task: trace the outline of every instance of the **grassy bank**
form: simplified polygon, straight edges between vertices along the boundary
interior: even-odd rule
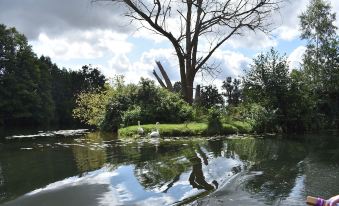
[[[194,123],[172,124],[162,124],[158,125],[159,131],[161,136],[167,137],[190,136],[196,136],[219,135],[224,135],[240,133],[249,133],[252,131],[252,127],[249,123],[237,121],[230,123],[223,123],[220,131],[212,131],[208,127],[208,123]],[[138,126],[127,126],[129,127],[122,128],[118,130],[119,137],[138,137],[137,130]],[[155,129],[155,124],[150,124],[146,125],[140,125],[144,130],[145,136]]]

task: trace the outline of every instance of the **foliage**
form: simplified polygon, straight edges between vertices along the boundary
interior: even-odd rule
[[[320,127],[320,125],[316,125],[319,123],[319,118],[317,118],[314,111],[316,107],[315,102],[312,98],[310,86],[307,83],[306,77],[302,71],[292,70],[290,77],[290,85],[289,89],[288,96],[286,103],[288,107],[287,113],[288,121],[286,121],[286,126],[289,131],[305,131],[315,129],[314,127]]]
[[[287,62],[286,57],[282,56],[282,58],[273,48],[265,54],[261,54],[257,57],[253,59],[253,63],[248,71],[247,70],[243,79],[244,89],[244,98],[248,102],[255,102],[260,104],[265,107],[272,109],[276,109],[285,110],[283,101],[286,96],[288,89],[289,79],[288,66]]]
[[[79,99],[75,112],[82,121],[95,125],[103,130],[107,130],[109,131],[116,130],[122,126],[126,126],[136,124],[138,120],[144,123],[153,123],[157,122],[176,123],[187,121],[192,119],[193,115],[192,107],[185,102],[178,94],[170,92],[168,90],[156,87],[153,81],[141,78],[141,79],[138,85],[131,84],[125,85],[123,83],[123,78],[117,76],[113,85],[112,92],[108,93],[104,93],[104,99],[99,106],[95,102],[97,101],[90,102],[85,99]],[[96,111],[97,107],[105,107],[104,111],[100,114],[100,118],[94,115],[96,114],[84,116],[79,115],[80,112],[89,108],[87,107],[96,108],[92,111]],[[92,98],[93,94],[90,93],[86,94],[90,100]],[[94,99],[102,98],[98,93]]]
[[[0,109],[0,122],[6,125],[11,124],[42,124],[47,123],[52,120],[54,107],[51,97],[50,85],[48,85],[49,75],[48,77],[49,71],[44,65],[40,64],[37,58],[28,44],[24,35],[20,34],[13,28],[7,28],[3,25],[0,25]]]
[[[301,39],[307,40],[307,48],[303,60],[303,71],[307,78],[305,79],[310,86],[312,98],[316,105],[315,110],[316,116],[326,118],[317,118],[320,119],[324,119],[324,122],[317,121],[319,125],[328,125],[333,127],[336,123],[339,125],[339,49],[339,39],[336,32],[338,28],[335,26],[336,14],[331,12],[331,5],[327,2],[323,0],[311,0],[307,8],[307,10],[300,15],[301,35]]]
[[[227,77],[225,81],[223,81],[222,88],[222,89],[226,90],[226,93],[222,94],[227,97],[227,99],[228,105],[232,105],[236,106],[240,103],[241,99],[241,94],[240,85],[241,81],[238,79],[234,78],[232,82],[232,77]]]
[[[248,134],[252,132],[253,130],[253,126],[249,123],[245,121],[231,121],[233,122],[229,122],[229,124],[235,127],[239,133],[244,134]],[[225,125],[224,122],[223,125]]]
[[[296,107],[293,101],[292,95],[302,94],[297,91],[300,88],[294,87],[295,91],[291,91],[291,80],[288,69],[286,57],[280,55],[272,48],[267,54],[261,54],[253,60],[254,62],[249,71],[248,70],[243,78],[244,89],[243,87],[245,102],[250,105],[249,109],[250,115],[255,114],[255,117],[251,118],[255,121],[254,128],[255,130],[264,132],[271,131],[281,130],[282,129],[286,132],[291,131],[290,122],[293,118],[289,116],[291,107]],[[297,99],[297,96],[293,97]],[[277,128],[281,126],[281,129]]]
[[[84,65],[81,70],[77,71],[70,71],[71,88],[72,88],[73,93],[77,94],[81,92],[90,92],[102,90],[105,84],[106,80],[105,76],[97,69],[99,68],[94,68],[90,65]]]
[[[194,105],[193,110],[193,120],[196,122],[208,122],[208,113],[205,108],[198,105]]]
[[[96,92],[81,92],[77,97],[76,102],[77,106],[73,111],[73,116],[88,125],[95,126],[100,125],[103,121],[105,117],[105,110],[110,98],[112,95],[113,91],[107,84],[106,89],[107,90]]]
[[[241,104],[237,107],[231,107],[228,109],[229,115],[234,119],[230,121],[232,122],[236,122],[232,124],[238,127],[239,129],[239,126],[242,130],[247,131],[247,130],[261,133],[266,132],[275,132],[279,131],[279,126],[277,118],[277,113],[276,115],[277,110],[272,110],[266,109],[260,105],[255,103],[247,103],[249,104],[243,103],[245,104]],[[244,123],[239,125],[239,121]]]
[[[219,94],[218,90],[215,86],[209,85],[210,86],[206,86],[202,87],[200,97],[198,103],[197,101],[198,106],[208,109],[212,108],[214,106],[221,106],[225,103],[221,94]]]
[[[216,107],[212,107],[212,108],[208,110],[208,133],[220,134],[222,131],[223,126],[222,128],[221,117],[221,113],[220,109]]]
[[[142,118],[142,114],[141,107],[137,105],[131,105],[133,106],[129,107],[127,111],[123,112],[122,121],[124,124],[125,125],[130,125],[134,123]]]
[[[100,73],[98,69],[94,69],[90,66],[84,66],[81,71],[69,71],[65,69],[60,69],[47,57],[42,56],[38,59],[29,45],[25,36],[17,32],[15,28],[8,28],[0,23],[0,125],[8,126],[23,125],[46,126],[50,124],[54,124],[67,125],[75,123],[72,117],[72,112],[75,102],[75,96],[82,91],[88,91],[101,90],[106,80],[104,76]]]

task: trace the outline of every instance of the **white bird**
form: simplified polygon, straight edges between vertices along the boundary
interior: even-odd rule
[[[159,122],[156,122],[156,130],[151,132],[150,135],[151,138],[158,138],[160,135],[158,128]]]
[[[138,126],[137,131],[139,135],[140,135],[144,134],[144,130],[143,129],[140,125],[140,121],[138,121]]]

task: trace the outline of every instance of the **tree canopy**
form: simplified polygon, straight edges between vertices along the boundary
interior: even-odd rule
[[[42,56],[38,58],[27,41],[25,36],[17,32],[15,28],[8,28],[4,25],[0,24],[0,125],[12,126],[13,125],[38,125],[59,124],[63,125],[75,123],[72,117],[72,111],[75,105],[75,96],[82,91],[88,91],[101,90],[104,86],[106,79],[97,68],[93,68],[90,66],[85,66],[79,71],[74,71],[63,69],[59,69],[57,65],[52,63],[50,58]]]

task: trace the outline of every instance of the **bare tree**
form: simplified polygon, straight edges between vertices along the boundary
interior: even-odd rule
[[[246,34],[247,31],[260,31],[268,33],[271,25],[269,20],[272,13],[279,9],[280,3],[285,0],[92,0],[95,1],[108,1],[117,3],[126,6],[128,10],[126,16],[130,17],[132,21],[139,21],[141,26],[163,36],[169,40],[173,46],[178,60],[182,86],[182,92],[187,102],[192,103],[193,97],[193,85],[196,73],[206,67],[208,61],[214,52],[224,43],[234,35],[239,35]],[[207,48],[199,48],[199,42],[205,41],[209,44]]]

